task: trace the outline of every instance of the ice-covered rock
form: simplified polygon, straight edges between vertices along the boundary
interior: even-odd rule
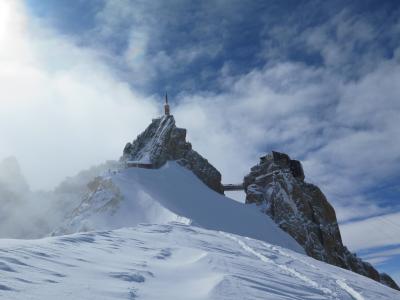
[[[396,283],[386,274],[379,274],[369,263],[364,262],[349,251],[343,244],[334,209],[318,187],[304,181],[304,173],[300,162],[292,159],[286,154],[273,151],[272,153],[260,158],[260,163],[251,168],[250,172],[244,179],[247,203],[256,203],[261,206],[263,211],[273,219],[280,227],[291,235],[305,250],[307,254],[314,258],[361,274],[394,288],[399,289]]]
[[[141,133],[133,143],[126,143],[121,160],[124,162],[132,162],[141,165],[150,165],[155,168],[159,168],[169,160],[175,160],[181,165],[192,171],[195,175],[209,187],[219,193],[223,193],[223,188],[221,182],[221,176],[220,172],[198,153],[192,149],[191,144],[186,141],[186,129],[176,127],[173,115],[166,115],[160,118],[153,119],[152,123],[147,127],[145,131]]]

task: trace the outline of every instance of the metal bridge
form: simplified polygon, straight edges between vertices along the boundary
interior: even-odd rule
[[[155,167],[153,164],[140,161],[126,161],[125,164],[126,167],[131,168],[140,168],[151,169],[155,169]],[[242,183],[238,183],[240,184],[222,184],[224,192],[227,191],[240,191],[244,190],[244,184]]]
[[[235,191],[244,190],[244,186],[243,183],[239,183],[241,184],[223,184],[223,187],[224,191]]]

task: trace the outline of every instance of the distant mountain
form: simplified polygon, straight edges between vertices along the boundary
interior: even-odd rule
[[[2,160],[0,163],[0,189],[2,186],[2,191],[7,190],[7,193],[11,193],[15,195],[19,195],[30,192],[29,186],[25,178],[22,173],[18,162],[16,158],[11,156]]]
[[[400,288],[388,274],[381,274],[368,263],[363,261],[345,247],[342,242],[341,236],[334,209],[318,187],[304,181],[304,172],[300,162],[292,159],[285,153],[273,152],[261,158],[259,164],[252,167],[250,173],[243,179],[246,193],[246,203],[255,203],[285,231],[291,235],[305,250],[307,254],[314,258],[355,272],[373,279],[396,289]]]
[[[0,162],[0,238],[33,238],[43,236],[51,230],[47,220],[41,217],[45,216],[48,208],[47,202],[47,195],[44,193],[33,193],[30,189],[28,184],[15,157],[9,157]],[[52,219],[50,214],[48,220]]]

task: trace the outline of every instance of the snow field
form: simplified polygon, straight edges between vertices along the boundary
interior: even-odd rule
[[[0,299],[21,299],[154,299],[188,300],[197,299],[345,299],[395,299],[399,296],[398,292],[363,276],[320,262],[296,252],[260,241],[231,234],[178,223],[161,225],[142,224],[135,227],[116,230],[91,232],[29,241],[12,240],[0,241],[1,253],[0,258],[1,276]]]

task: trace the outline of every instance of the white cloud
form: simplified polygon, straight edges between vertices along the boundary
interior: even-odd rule
[[[377,30],[361,17],[347,10],[342,11],[320,26],[311,28],[303,33],[301,37],[305,40],[307,44],[312,50],[320,52],[326,65],[334,69],[338,68],[349,67],[354,63],[353,59],[355,50],[357,52],[357,45],[373,41],[378,33]],[[371,62],[363,61],[364,66],[369,67]],[[346,71],[353,71],[355,70],[350,70],[346,68]]]
[[[377,264],[381,264],[387,261],[394,256],[400,256],[400,247],[397,247],[389,250],[377,251],[370,254],[364,255],[363,258],[364,259],[372,263]]]
[[[125,143],[133,139],[148,123],[157,112],[156,100],[152,97],[142,95],[130,89],[127,83],[122,82],[112,75],[112,71],[99,60],[95,51],[78,47],[66,37],[57,35],[38,21],[28,17],[22,4],[17,1],[7,0],[1,2],[0,37],[0,93],[3,97],[0,101],[0,136],[2,143],[0,158],[13,154],[17,157],[29,181],[34,188],[47,188],[55,185],[67,175],[71,175],[88,166],[99,163],[105,160],[118,158]]]

